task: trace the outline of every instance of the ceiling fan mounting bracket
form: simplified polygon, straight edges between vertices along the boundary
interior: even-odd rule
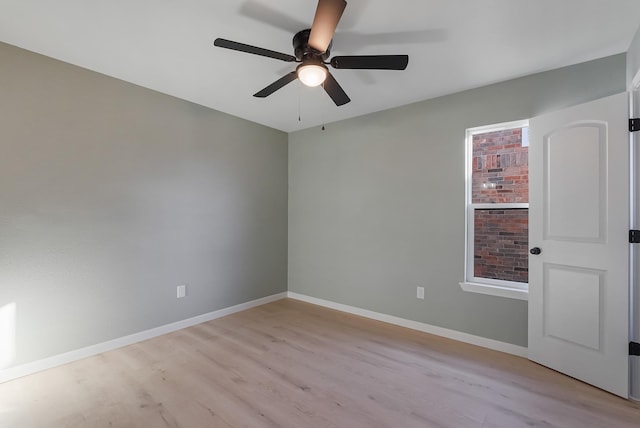
[[[308,45],[308,42],[311,29],[305,29],[295,34],[293,41],[294,54],[298,62],[307,62],[307,60],[315,62],[325,62],[330,56],[330,49],[332,46],[332,41],[325,52],[319,52]]]

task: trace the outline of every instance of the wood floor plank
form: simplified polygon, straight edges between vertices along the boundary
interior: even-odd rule
[[[288,299],[286,299],[13,381],[0,384],[0,426],[4,428],[79,427],[306,427],[314,428],[429,427],[475,428],[562,427],[640,427],[640,405],[607,393],[521,358]]]

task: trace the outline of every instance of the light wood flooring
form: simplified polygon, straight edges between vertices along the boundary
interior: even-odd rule
[[[62,427],[339,427],[354,428],[391,427],[395,428],[424,427],[600,427],[607,428],[640,427],[640,404],[619,398],[521,358],[288,299],[286,299],[0,385],[0,428]]]

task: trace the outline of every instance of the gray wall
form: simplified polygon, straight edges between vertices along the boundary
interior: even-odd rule
[[[17,303],[17,365],[187,318],[287,290],[287,134],[0,43],[0,308],[11,303]],[[187,284],[187,298],[176,300],[176,285]]]
[[[631,89],[631,82],[634,77],[639,70],[640,72],[640,26],[636,33],[628,50],[627,55],[627,80],[628,88]]]
[[[323,131],[317,128],[297,132],[289,135],[289,290],[295,292],[523,346],[527,346],[527,302],[464,292],[457,283],[464,279],[465,151],[465,128],[533,117],[542,113],[624,91],[626,70],[625,54],[614,56],[332,124]],[[425,300],[415,299],[416,286],[425,286]]]

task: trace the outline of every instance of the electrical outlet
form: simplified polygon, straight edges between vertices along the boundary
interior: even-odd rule
[[[415,296],[419,299],[424,299],[424,287],[417,287],[417,296]]]
[[[182,298],[186,296],[186,285],[178,285],[177,288],[177,298]]]

